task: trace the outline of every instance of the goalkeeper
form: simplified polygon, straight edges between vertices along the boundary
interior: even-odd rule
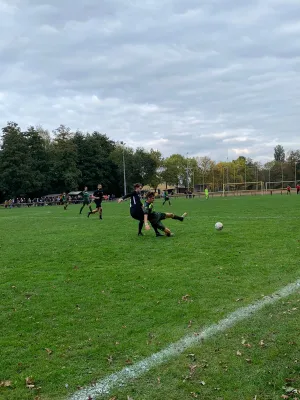
[[[187,214],[185,212],[182,216],[178,216],[172,213],[162,213],[154,211],[154,205],[155,195],[152,191],[146,194],[146,201],[144,205],[144,222],[146,230],[150,230],[149,221],[155,230],[158,229],[164,232],[166,236],[170,237],[175,235],[171,233],[170,229],[164,226],[161,221],[165,219],[171,218],[176,220],[183,221]]]

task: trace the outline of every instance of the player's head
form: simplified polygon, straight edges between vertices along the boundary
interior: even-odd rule
[[[153,192],[148,192],[146,196],[146,199],[148,203],[153,203],[153,202],[155,199],[155,193]]]
[[[99,183],[97,186],[97,187],[99,190],[102,189],[102,184]]]
[[[88,189],[87,185],[86,187],[85,185],[84,190],[87,191]]]
[[[141,183],[135,183],[134,186],[134,190],[138,192],[140,192],[142,190],[143,186]]]

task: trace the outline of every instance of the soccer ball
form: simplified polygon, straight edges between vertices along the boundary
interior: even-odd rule
[[[217,222],[215,225],[215,229],[219,231],[223,229],[223,224],[221,222]]]

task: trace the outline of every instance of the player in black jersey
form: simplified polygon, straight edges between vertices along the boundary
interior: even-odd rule
[[[143,185],[139,183],[135,183],[137,184],[134,184],[134,191],[126,195],[125,195],[118,200],[119,203],[128,198],[130,198],[130,214],[132,218],[137,220],[139,221],[138,230],[138,234],[139,236],[143,236],[142,230],[144,222],[144,213],[143,206],[141,200],[140,193],[142,189]],[[158,230],[154,227],[153,227],[156,233],[156,236],[162,236]]]
[[[92,212],[91,210],[88,214],[88,217],[92,214],[99,212],[99,218],[102,219],[102,202],[103,196],[102,185],[98,183],[97,190],[93,193],[93,197],[96,207]]]

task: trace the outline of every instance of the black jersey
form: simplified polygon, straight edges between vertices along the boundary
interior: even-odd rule
[[[99,189],[97,189],[93,194],[94,197],[96,197],[95,200],[95,202],[102,202],[103,196],[103,191]]]
[[[129,198],[130,198],[130,207],[131,211],[138,211],[143,209],[143,206],[141,200],[140,194],[135,191],[132,192],[122,197],[123,200]]]

